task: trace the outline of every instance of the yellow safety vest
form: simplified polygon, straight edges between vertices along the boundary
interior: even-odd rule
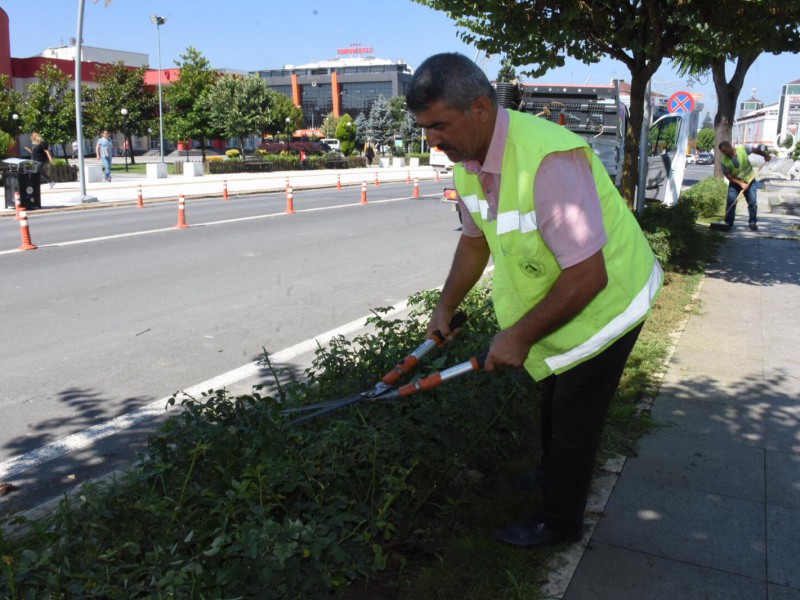
[[[753,167],[749,160],[745,146],[740,145],[735,148],[739,166],[735,167],[732,161],[728,156],[723,154],[721,161],[730,171],[733,177],[748,184],[755,177]]]
[[[601,162],[582,138],[558,125],[531,115],[509,110],[510,118],[508,138],[503,157],[497,219],[487,220],[488,206],[477,175],[468,173],[460,163],[455,166],[454,177],[457,190],[478,227],[483,231],[494,259],[493,300],[498,323],[502,329],[512,326],[544,298],[562,272],[555,257],[545,243],[537,227],[534,182],[539,165],[548,153],[583,148],[589,158],[601,203],[604,226],[609,239],[603,250],[609,283],[578,315],[555,331],[536,342],[531,348],[525,363],[526,369],[536,381],[563,372],[601,352],[644,320],[649,313],[662,284],[663,272],[635,218],[614,186]],[[570,194],[569,182],[565,182],[564,194]]]

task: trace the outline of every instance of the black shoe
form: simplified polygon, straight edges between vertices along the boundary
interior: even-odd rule
[[[541,465],[522,472],[513,480],[512,485],[516,489],[524,491],[534,491],[539,490],[543,487],[545,479],[545,470]]]
[[[752,222],[749,226],[750,230],[755,231],[759,230],[757,224],[753,223]]]
[[[539,548],[564,543],[573,543],[581,540],[583,535],[582,528],[574,531],[563,531],[555,529],[536,518],[530,518],[525,521],[516,523],[505,528],[493,531],[494,538],[498,541],[526,548]]]

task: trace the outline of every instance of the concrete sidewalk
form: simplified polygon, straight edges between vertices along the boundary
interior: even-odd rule
[[[564,591],[553,595],[568,600],[800,600],[800,349],[800,217],[770,211],[772,196],[781,194],[781,205],[800,207],[800,182],[781,182],[759,191],[759,232],[750,232],[741,202],[736,223],[707,272],[699,294],[700,309],[690,317],[676,347],[658,397],[652,407],[652,416],[660,427],[641,441],[639,455],[627,460],[580,561]]]
[[[320,187],[349,186],[359,186],[365,182],[369,188],[374,186],[377,178],[378,183],[414,181],[415,177],[422,181],[436,179],[436,172],[429,166],[416,167],[362,168],[331,170],[292,171],[263,173],[240,173],[221,175],[206,175],[194,177],[179,175],[172,175],[159,179],[148,178],[143,174],[113,172],[113,182],[86,183],[87,196],[96,198],[96,202],[84,203],[81,198],[81,186],[79,182],[56,183],[51,189],[46,183],[41,186],[41,199],[42,209],[73,207],[95,207],[99,203],[136,203],[138,199],[138,190],[141,185],[143,202],[153,201],[176,200],[181,193],[185,198],[223,196],[223,186],[227,185],[229,195],[281,192],[285,190],[288,181],[295,190]],[[0,207],[0,214],[14,214],[14,208]]]

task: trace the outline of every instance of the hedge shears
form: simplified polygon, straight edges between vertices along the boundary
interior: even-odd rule
[[[441,371],[436,372],[405,385],[398,386],[398,381],[416,368],[422,358],[445,341],[445,337],[437,330],[417,348],[404,358],[371,389],[347,398],[288,408],[282,411],[282,415],[308,411],[314,411],[288,422],[291,425],[323,415],[358,402],[368,400],[382,400],[408,396],[419,391],[430,390],[449,380],[465,374],[482,370],[486,357],[485,353]],[[468,317],[465,312],[458,312],[450,322],[450,329],[454,330],[462,326]]]

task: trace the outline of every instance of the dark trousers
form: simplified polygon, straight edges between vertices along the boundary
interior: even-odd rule
[[[642,328],[640,324],[597,356],[559,375],[553,375],[542,381],[541,415],[542,465],[545,470],[545,481],[542,491],[543,505],[538,516],[546,523],[556,529],[572,531],[581,528],[597,452],[599,447],[605,417],[620,380],[625,364]]]
[[[738,195],[743,188],[733,183],[729,183],[726,205],[725,221],[728,225],[733,226],[735,217],[736,207],[736,202]],[[755,182],[744,192],[743,196],[747,203],[748,207],[748,220],[750,225],[757,224],[757,190]]]

